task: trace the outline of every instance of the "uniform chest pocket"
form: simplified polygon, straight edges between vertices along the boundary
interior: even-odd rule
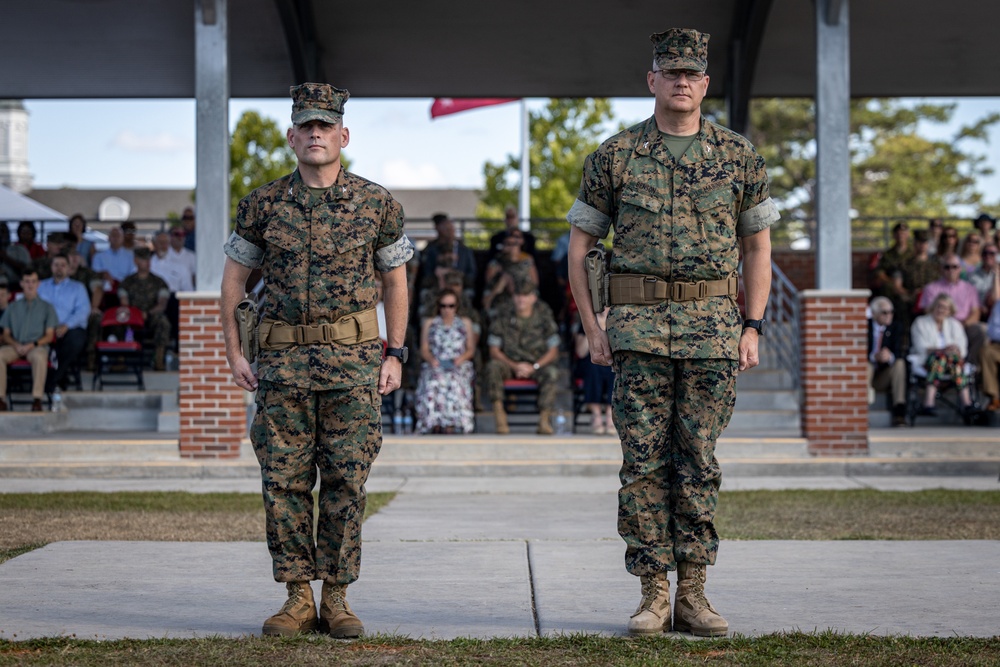
[[[355,226],[348,230],[339,230],[334,233],[330,241],[334,249],[341,254],[348,253],[372,244],[376,239],[378,232],[373,226]]]
[[[692,194],[692,198],[695,210],[700,213],[705,213],[721,207],[731,206],[735,199],[732,191],[729,186],[724,186],[704,192]]]
[[[622,204],[629,204],[646,210],[653,213],[658,213],[661,209],[664,203],[660,199],[654,196],[634,190],[623,190],[621,197]]]
[[[303,235],[297,230],[283,223],[277,222],[268,225],[264,233],[264,239],[268,244],[276,247],[279,251],[292,252],[296,252],[302,248],[305,240]]]

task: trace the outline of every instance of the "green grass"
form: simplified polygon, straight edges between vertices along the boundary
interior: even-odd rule
[[[882,637],[828,633],[806,634],[796,633],[699,641],[662,637],[635,639],[577,635],[553,638],[432,641],[416,641],[398,637],[372,636],[351,643],[314,635],[290,639],[252,638],[231,639],[86,641],[66,638],[12,642],[0,641],[0,665],[39,665],[62,664],[101,667],[116,665],[167,665],[338,666],[349,667],[373,665],[446,666],[512,665],[567,666],[671,666],[738,665],[750,667],[826,667],[855,665],[973,667],[996,665],[1000,660],[1000,639]]]

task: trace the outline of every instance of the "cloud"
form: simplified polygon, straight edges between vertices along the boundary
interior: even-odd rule
[[[436,165],[429,163],[414,165],[404,159],[392,159],[384,162],[381,167],[381,181],[386,187],[412,188],[448,187],[448,180],[444,174]]]
[[[193,147],[192,142],[187,138],[167,132],[143,135],[130,130],[122,130],[117,133],[110,143],[111,147],[131,152],[144,153],[167,153],[190,152]]]

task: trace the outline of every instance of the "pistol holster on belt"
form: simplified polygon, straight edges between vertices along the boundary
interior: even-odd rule
[[[585,265],[594,313],[599,314],[611,303],[609,299],[608,286],[607,254],[602,244],[598,243],[595,247],[588,251],[585,257]]]
[[[256,359],[259,350],[257,318],[258,314],[257,302],[251,298],[246,298],[235,307],[235,315],[241,348],[243,355],[249,363],[253,363]]]
[[[379,334],[376,308],[373,308],[345,315],[335,322],[315,325],[295,325],[272,319],[265,319],[261,321],[259,336],[260,348],[264,350],[277,350],[286,349],[296,345],[327,344],[352,345],[377,338]]]

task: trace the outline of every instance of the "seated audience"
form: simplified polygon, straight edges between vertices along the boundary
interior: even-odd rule
[[[103,313],[101,307],[104,296],[103,281],[97,273],[83,264],[81,255],[76,247],[70,247],[67,253],[69,264],[69,277],[82,284],[87,288],[90,299],[90,313],[87,328],[87,340],[85,348],[87,352],[87,370],[92,371],[96,368],[96,351],[95,346],[101,334],[101,328],[100,324]]]
[[[922,291],[926,285],[940,278],[940,263],[936,257],[930,256],[931,243],[928,232],[918,229],[914,234],[914,246],[913,255],[908,263],[903,267],[903,284],[905,291],[904,307],[896,310],[894,320],[902,326],[904,331],[904,338],[908,338],[909,328],[913,315],[913,311],[916,306]]]
[[[181,222],[181,226],[185,233],[184,247],[192,252],[196,252],[196,236],[195,229],[196,225],[195,212],[192,207],[187,207],[182,211]]]
[[[437,238],[430,242],[422,255],[419,270],[419,281],[422,285],[428,276],[435,273],[439,268],[448,269],[455,269],[461,272],[464,278],[464,283],[470,291],[475,289],[477,274],[477,266],[474,253],[461,241],[457,237],[454,223],[446,213],[437,213],[432,217],[435,227]],[[447,257],[443,256],[447,252]]]
[[[10,244],[10,232],[7,224],[0,224],[0,276],[5,278],[9,286],[15,286],[19,283],[22,273],[32,265],[32,260],[26,248],[18,244]]]
[[[939,217],[929,220],[927,233],[928,235],[930,244],[929,253],[932,257],[936,254],[942,233],[943,229],[943,222]]]
[[[914,321],[911,333],[912,355],[926,372],[926,389],[919,415],[935,416],[935,399],[937,390],[943,381],[951,379],[958,389],[962,406],[967,411],[973,410],[969,386],[970,380],[963,371],[968,352],[968,341],[963,326],[955,317],[955,304],[949,295],[941,293],[935,296],[928,309],[928,313],[919,317]]]
[[[137,243],[137,227],[135,223],[131,221],[127,221],[120,224],[123,234],[123,247],[128,250],[133,252],[138,247],[144,246],[142,243]]]
[[[26,359],[31,363],[32,377],[32,411],[42,411],[42,399],[44,395],[49,355],[49,345],[52,341],[58,321],[54,307],[38,297],[39,276],[31,269],[27,269],[21,280],[22,298],[11,303],[0,318],[2,337],[0,352],[0,411],[6,411],[8,407],[5,400],[7,392],[7,364],[18,359]]]
[[[108,234],[109,248],[94,255],[92,266],[93,270],[98,273],[105,282],[104,292],[113,292],[119,283],[136,271],[133,252],[123,246],[124,240],[124,234],[121,227],[112,227]],[[106,308],[118,304],[105,304]]]
[[[985,243],[993,240],[996,229],[996,219],[983,211],[973,222],[973,225]]]
[[[52,277],[41,281],[37,295],[55,308],[58,323],[55,329],[55,339],[52,346],[57,358],[57,367],[47,380],[47,391],[52,392],[56,387],[67,389],[67,376],[71,368],[79,361],[87,343],[87,327],[91,309],[91,300],[87,289],[83,284],[69,278],[70,264],[67,254],[58,254],[52,260]]]
[[[9,305],[11,295],[8,286],[5,276],[0,276],[0,317]]]
[[[998,379],[998,363],[1000,363],[1000,300],[996,300],[990,312],[987,328],[988,343],[984,344],[980,352],[980,368],[982,375],[982,386],[983,394],[989,397],[988,410],[993,411],[1000,409],[1000,379]],[[1000,279],[997,279],[998,289],[1000,289]]]
[[[555,405],[559,379],[558,361],[560,340],[558,329],[550,308],[538,300],[537,283],[526,281],[516,286],[512,309],[492,319],[487,340],[490,358],[485,367],[485,387],[495,415],[497,434],[510,433],[504,403],[503,381],[514,378],[535,380],[539,387],[538,405],[540,414],[537,432],[541,434],[553,434],[551,418]]]
[[[914,250],[910,247],[910,232],[908,226],[904,223],[900,222],[893,227],[892,232],[894,241],[892,246],[883,252],[875,268],[871,286],[873,294],[888,297],[892,302],[895,308],[900,311],[904,310],[910,300],[910,292],[905,288],[904,271],[912,259]]]
[[[487,261],[491,261],[503,251],[503,242],[510,234],[516,230],[520,232],[523,240],[522,246],[522,250],[534,258],[535,252],[536,240],[533,234],[529,231],[524,231],[519,229],[518,213],[516,208],[512,206],[508,206],[505,210],[505,217],[504,219],[505,229],[495,234],[491,237],[487,257]]]
[[[41,257],[33,260],[32,265],[39,276],[41,281],[52,277],[52,260],[56,255],[65,254],[65,250],[69,243],[69,237],[66,233],[60,232],[55,232],[48,235],[46,242],[46,253]]]
[[[422,327],[420,351],[422,362],[416,395],[417,430],[421,433],[471,433],[474,429],[473,394],[474,373],[473,358],[475,351],[472,323],[468,318],[458,316],[459,297],[457,293],[449,289],[439,291],[437,299],[438,314],[425,320]]]
[[[989,312],[994,302],[993,288],[997,271],[997,247],[991,239],[983,248],[981,255],[981,263],[967,278],[968,282],[976,289],[982,313]]]
[[[139,246],[133,254],[137,272],[126,277],[121,284],[118,296],[122,306],[133,306],[141,310],[145,317],[146,332],[153,339],[154,349],[154,369],[160,371],[165,370],[165,353],[171,337],[171,329],[165,313],[170,294],[169,288],[162,278],[151,273],[150,268],[150,249]]]
[[[970,359],[978,359],[980,349],[985,338],[985,327],[981,321],[981,311],[978,294],[973,286],[959,277],[961,266],[958,256],[952,254],[939,255],[942,277],[926,286],[922,293],[919,306],[924,312],[939,294],[947,294],[951,299],[955,311],[954,316],[965,328]]]
[[[76,248],[80,255],[85,266],[91,266],[92,258],[96,251],[96,247],[93,242],[85,238],[87,225],[86,220],[82,214],[78,213],[70,217],[69,226],[69,231],[76,244]]]
[[[46,252],[44,247],[35,241],[37,232],[34,223],[30,221],[23,221],[19,224],[17,232],[18,240],[17,244],[26,249],[32,261],[45,256]]]
[[[491,316],[511,307],[515,285],[526,281],[538,285],[538,274],[533,257],[522,249],[524,238],[520,230],[514,229],[502,241],[503,251],[490,261],[485,271],[485,288],[482,300],[483,309]]]
[[[603,435],[608,434],[617,435],[613,422],[611,401],[614,382],[614,372],[610,366],[598,365],[590,361],[589,342],[583,329],[578,321],[575,334],[576,376],[582,380],[585,404],[591,415],[591,429],[594,434]],[[602,329],[606,329],[606,322],[609,309],[607,308],[597,315],[597,323]]]
[[[177,225],[168,232],[161,232],[154,236],[154,253],[151,258],[151,272],[163,278],[170,290],[170,296],[166,310],[166,314],[172,331],[179,331],[179,303],[176,293],[194,291],[196,285],[197,263],[195,253],[184,247],[185,231]]]
[[[983,239],[977,232],[970,232],[963,240],[960,255],[960,262],[962,266],[961,274],[961,278],[967,280],[979,265],[981,258],[981,249],[983,245]]]
[[[878,392],[891,391],[892,427],[900,426],[906,424],[907,371],[903,343],[904,334],[902,326],[894,320],[894,306],[888,298],[879,296],[873,299],[870,304],[872,317],[868,322],[867,344],[868,356],[868,385]]]
[[[953,226],[946,226],[942,229],[934,255],[940,257],[949,254],[957,254],[959,249],[958,246],[958,232]]]

